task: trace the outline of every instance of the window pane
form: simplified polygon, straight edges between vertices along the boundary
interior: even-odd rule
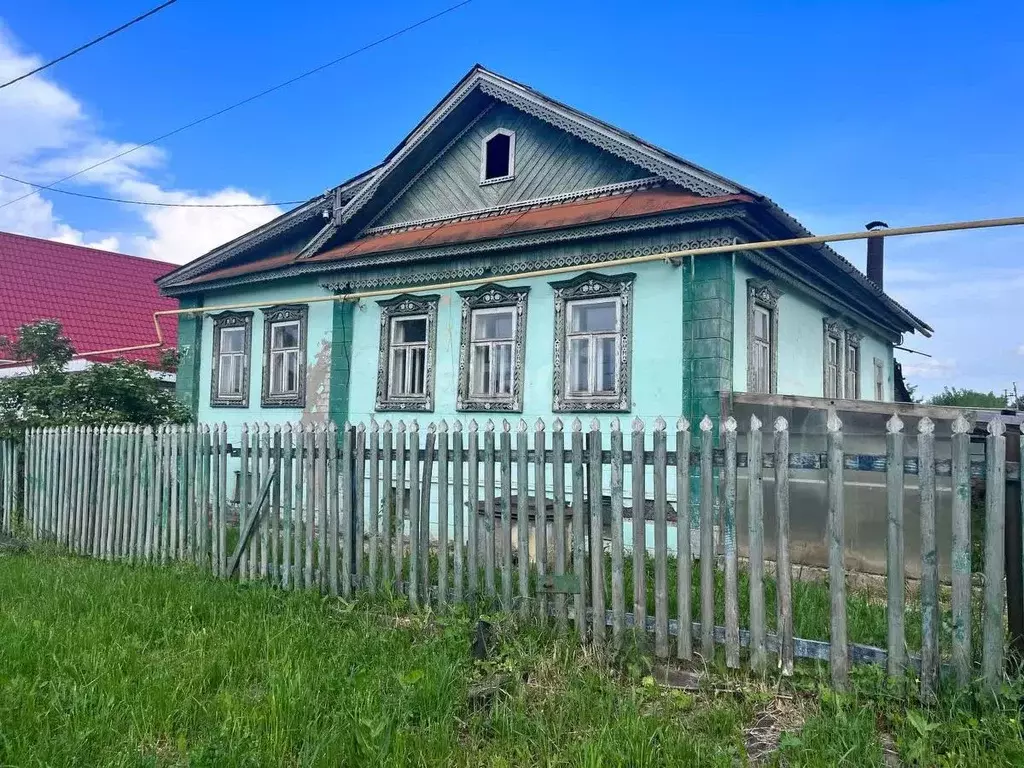
[[[754,380],[755,392],[760,393],[768,393],[770,389],[770,346],[760,341],[756,341],[753,348],[754,356],[753,364],[754,366]]]
[[[512,390],[512,348],[511,344],[502,344],[495,347],[496,370],[495,377],[495,394],[504,395],[510,394]]]
[[[408,395],[422,395],[425,391],[425,364],[426,348],[418,347],[411,350],[413,371],[411,388]]]
[[[298,353],[295,351],[290,351],[284,355],[285,365],[285,390],[290,393],[296,393],[298,390]]]
[[[757,306],[754,310],[754,333],[755,339],[766,341],[770,341],[770,312],[764,308]]]
[[[245,328],[224,328],[220,330],[220,349],[222,353],[235,352],[243,352],[245,333]]]
[[[405,364],[405,349],[394,349],[392,353],[392,357],[390,390],[392,395],[399,396],[403,394],[406,373]]]
[[[393,331],[393,339],[394,343],[421,343],[426,341],[426,330],[427,323],[426,318],[420,317],[418,318],[400,318],[394,320]]]
[[[486,395],[490,393],[489,385],[490,379],[490,349],[489,345],[484,344],[474,346],[473,353],[472,370],[473,376],[471,393],[474,395]]]
[[[223,396],[232,394],[234,387],[232,379],[232,357],[223,355],[220,359],[218,389],[218,393]]]
[[[271,349],[295,348],[299,346],[299,323],[280,323],[272,325],[271,338]]]
[[[283,389],[282,382],[284,377],[283,375],[284,355],[277,353],[271,355],[270,378],[270,394],[280,394]]]
[[[502,339],[511,339],[513,334],[513,313],[511,309],[503,312],[474,312],[474,325],[473,340]]]
[[[617,330],[617,300],[608,300],[591,303],[573,303],[569,304],[571,317],[569,328],[572,333],[612,332]]]
[[[504,134],[497,134],[486,143],[485,154],[485,179],[501,178],[509,175],[510,171],[511,136]]]
[[[572,393],[585,393],[590,391],[589,376],[590,365],[589,344],[589,339],[584,338],[580,339],[571,339],[569,349],[569,367],[570,379],[569,386]]]
[[[597,374],[597,391],[604,393],[615,393],[616,342],[615,338],[602,338],[598,340],[599,362]]]

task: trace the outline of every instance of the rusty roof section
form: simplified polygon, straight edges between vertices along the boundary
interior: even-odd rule
[[[303,263],[341,262],[352,257],[483,241],[534,232],[554,230],[658,214],[699,207],[711,207],[731,203],[753,203],[755,198],[744,194],[734,194],[715,197],[702,197],[674,188],[637,189],[623,194],[537,207],[515,212],[465,220],[423,225],[413,229],[375,234],[357,239],[304,259]],[[198,284],[283,268],[295,262],[299,253],[288,253],[203,274],[188,283]]]

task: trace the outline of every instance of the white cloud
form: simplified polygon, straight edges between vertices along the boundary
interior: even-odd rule
[[[129,206],[134,222],[127,231],[101,232],[69,224],[54,206],[62,201],[58,194],[42,192],[0,209],[0,230],[140,255],[182,264],[282,213],[277,207],[221,209],[209,208],[169,208]],[[41,73],[0,91],[0,172],[44,185],[126,150],[135,145],[103,134],[100,125],[80,100]],[[161,202],[198,204],[261,203],[266,201],[233,187],[202,193],[162,187],[146,176],[167,163],[167,154],[157,147],[144,147],[116,160],[105,164],[64,184],[75,184],[93,194]],[[0,21],[0,82],[39,66],[40,58],[18,50],[13,38]],[[0,203],[19,197],[28,189],[22,185],[0,178]]]

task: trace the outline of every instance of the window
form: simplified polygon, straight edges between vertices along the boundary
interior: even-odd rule
[[[629,412],[630,406],[631,321],[633,274],[610,276],[588,273],[572,280],[552,284],[555,290],[555,310],[554,411],[602,411]]]
[[[523,363],[526,320],[526,301],[529,288],[506,288],[494,285],[486,285],[476,290],[460,292],[462,299],[462,316],[459,388],[457,406],[459,410],[496,410],[521,412],[523,407]]]
[[[381,333],[376,410],[402,410],[433,411],[433,383],[437,309],[438,296],[420,296],[405,295],[379,302],[381,307]]]
[[[211,407],[248,407],[249,395],[249,352],[250,346],[252,313],[225,312],[213,317],[213,361],[211,375]]]
[[[772,282],[752,279],[748,283],[748,365],[747,388],[749,392],[766,394],[777,392],[778,345],[778,302],[781,294]]]
[[[848,329],[846,335],[845,384],[844,396],[848,399],[860,399],[860,334]]]
[[[875,357],[873,361],[874,371],[875,395],[875,401],[886,401],[885,390],[885,372],[883,360]]]
[[[825,319],[824,324],[824,334],[823,338],[824,348],[823,395],[827,398],[834,399],[842,397],[842,362],[841,358],[843,333],[842,327],[837,320]]]
[[[504,129],[496,129],[484,139],[482,146],[480,183],[508,180],[514,178],[515,133]]]
[[[264,309],[264,349],[262,407],[305,407],[306,339],[307,307],[303,305],[290,305]]]

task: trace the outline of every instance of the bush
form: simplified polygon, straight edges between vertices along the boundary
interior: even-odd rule
[[[120,360],[107,364],[95,364],[84,371],[69,373],[65,369],[75,352],[57,320],[43,320],[20,327],[15,339],[0,338],[0,354],[30,366],[31,372],[24,376],[0,379],[0,437],[21,435],[26,428],[74,425],[186,423],[192,418],[188,408],[176,399],[173,392],[161,387],[142,363]]]

